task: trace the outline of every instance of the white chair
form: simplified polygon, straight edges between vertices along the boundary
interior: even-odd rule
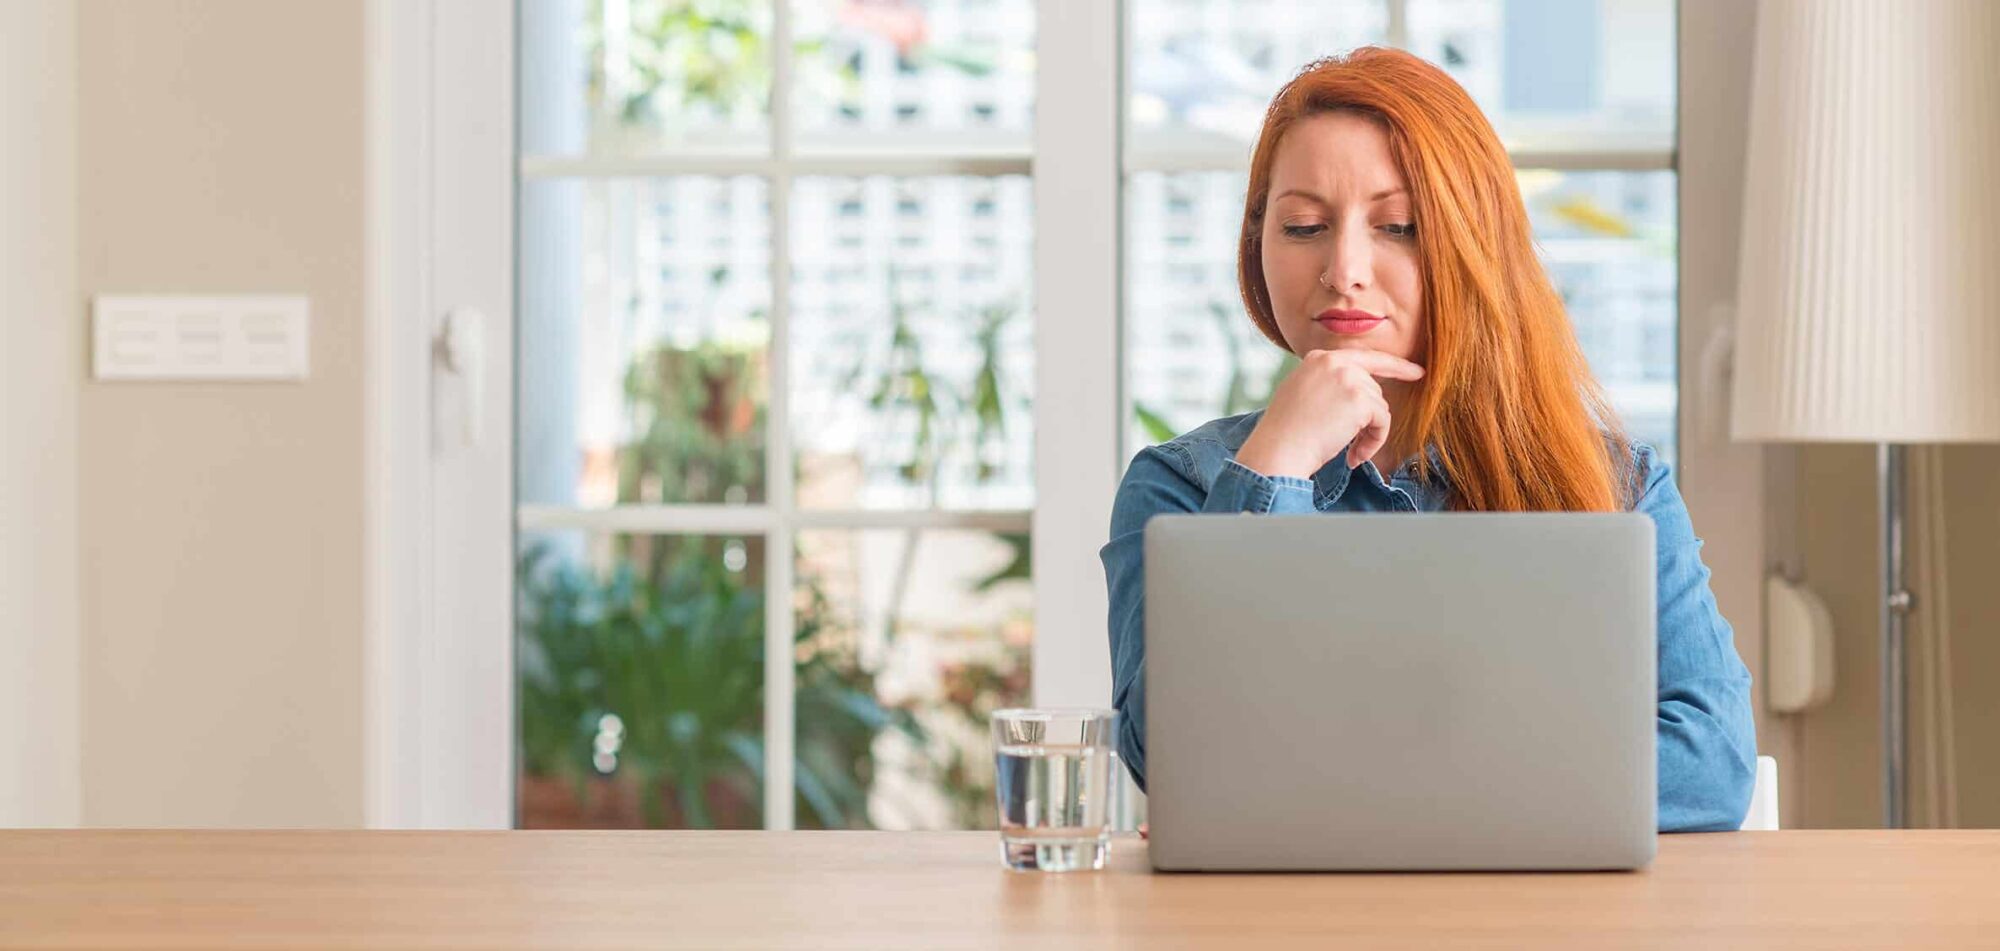
[[[1772,756],[1759,756],[1757,760],[1753,794],[1747,815],[1739,828],[1743,831],[1776,831],[1780,829],[1777,763]]]

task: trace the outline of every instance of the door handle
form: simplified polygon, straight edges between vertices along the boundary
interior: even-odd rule
[[[485,392],[485,366],[484,315],[475,308],[462,306],[451,309],[445,316],[433,344],[434,360],[447,377],[457,380],[459,416],[455,434],[440,414],[436,434],[439,446],[459,445],[469,448],[476,447],[482,442]]]

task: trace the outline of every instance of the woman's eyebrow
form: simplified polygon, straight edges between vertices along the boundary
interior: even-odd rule
[[[1296,188],[1283,190],[1274,197],[1273,201],[1292,196],[1301,197],[1322,204],[1331,204],[1321,196],[1308,190]],[[1407,187],[1397,186],[1371,195],[1368,199],[1369,203],[1379,202],[1388,198],[1407,193]]]

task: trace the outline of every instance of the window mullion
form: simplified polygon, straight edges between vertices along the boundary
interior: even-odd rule
[[[1041,217],[1034,231],[1035,347],[1034,455],[1036,501],[1031,538],[1035,596],[1034,699],[1040,705],[1105,705],[1110,695],[1109,657],[1104,642],[1105,591],[1096,553],[1103,541],[1122,461],[1117,455],[1118,433],[1119,287],[1121,56],[1104,54],[1119,47],[1122,3],[1040,0],[1037,8],[1036,105],[1033,185],[1037,212],[1060,212],[1061,218]]]
[[[773,170],[767,185],[771,215],[770,289],[766,432],[767,499],[777,518],[766,541],[764,687],[764,820],[766,829],[786,830],[794,827],[795,670],[792,661],[796,618],[793,613],[795,528],[789,407],[789,305],[790,267],[789,212],[792,179],[793,139],[791,100],[793,61],[791,0],[773,0],[772,83],[769,100]]]

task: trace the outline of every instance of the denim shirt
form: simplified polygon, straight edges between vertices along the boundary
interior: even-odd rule
[[[1447,489],[1416,481],[1414,461],[1385,479],[1372,461],[1350,471],[1340,454],[1308,479],[1262,475],[1233,459],[1261,416],[1262,411],[1213,421],[1168,443],[1143,449],[1133,460],[1116,495],[1108,542],[1099,553],[1107,576],[1114,705],[1119,713],[1119,754],[1142,789],[1145,785],[1146,739],[1143,530],[1147,520],[1159,513],[1272,513],[1439,511],[1448,501]],[[1653,517],[1657,538],[1658,820],[1660,832],[1736,830],[1747,813],[1754,780],[1756,753],[1748,671],[1735,650],[1732,629],[1718,611],[1686,508],[1666,465],[1642,443],[1633,447],[1644,490],[1633,509]]]

